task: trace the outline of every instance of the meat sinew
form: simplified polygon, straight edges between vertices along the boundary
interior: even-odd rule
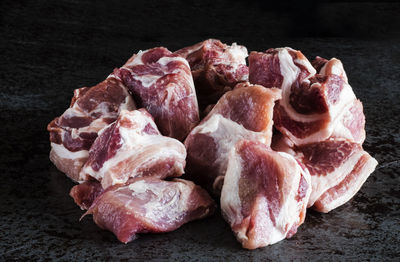
[[[158,127],[163,135],[169,136],[179,140],[183,140],[194,126],[199,122],[199,110],[193,80],[188,62],[183,58],[178,55],[172,53],[165,48],[159,47],[140,52],[127,61],[125,65],[114,72],[119,75],[139,106],[146,108],[149,113],[153,116]]]
[[[280,98],[280,90],[276,89],[269,89],[256,85],[240,84],[235,89],[226,93],[218,102],[207,116],[197,127],[192,130],[185,141],[188,155],[186,173],[187,177],[199,184],[205,186],[209,191],[219,195],[226,170],[229,150],[241,139],[248,139],[260,141],[268,145],[270,144],[272,133],[272,117],[274,102]]]
[[[215,204],[206,191],[189,181],[179,179],[175,179],[171,181],[165,181],[152,177],[146,178],[138,178],[131,180],[127,185],[118,185],[110,187],[103,192],[93,203],[85,215],[92,214],[94,222],[100,227],[112,231],[120,241],[126,243],[135,239],[137,233],[154,233],[167,232],[175,230],[185,223],[197,219],[203,218],[213,213],[215,208]]]
[[[185,165],[186,151],[184,145],[175,139],[161,135],[156,126],[151,115],[144,109],[130,111],[123,110],[117,120],[102,130],[89,152],[89,157],[82,169],[80,175],[81,179],[85,180],[91,177],[100,181],[104,189],[115,184],[127,182],[129,178],[151,176],[160,178],[164,178],[174,176],[179,176],[183,174]]]
[[[253,249],[273,244],[285,238],[289,238],[297,232],[297,228],[304,222],[307,204],[311,191],[310,176],[305,168],[304,170],[291,155],[281,152],[272,151],[268,146],[262,143],[248,140],[241,140],[230,153],[228,166],[225,177],[221,195],[221,207],[224,218],[229,223],[237,238],[244,248]]]
[[[187,59],[191,68],[200,106],[202,110],[209,104],[215,103],[224,93],[232,89],[237,83],[248,81],[248,68],[246,65],[246,58],[248,54],[246,47],[234,43],[230,46],[222,43],[221,41],[214,39],[209,39],[207,40],[179,50],[175,52],[177,54]]]
[[[55,164],[58,169],[66,174],[72,179],[76,181],[82,181],[78,174],[88,157],[88,151],[96,138],[99,131],[106,126],[116,120],[121,110],[134,110],[136,106],[119,78],[112,74],[107,79],[95,86],[91,87],[85,87],[75,90],[70,106],[61,116],[56,118],[48,124],[47,128],[50,134],[51,149],[50,156],[50,160]]]

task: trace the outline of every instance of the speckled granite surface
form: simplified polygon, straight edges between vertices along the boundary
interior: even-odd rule
[[[215,24],[212,30],[207,28],[212,22],[190,27],[186,24],[197,7],[191,7],[190,12],[179,17],[176,7],[164,6],[153,14],[153,23],[143,24],[134,5],[117,8],[111,4],[93,5],[85,1],[65,1],[54,3],[45,0],[25,3],[2,2],[0,85],[0,176],[0,260],[37,261],[57,260],[74,261],[94,260],[159,261],[289,261],[297,260],[324,261],[399,260],[400,238],[400,41],[396,38],[379,38],[367,39],[343,37],[306,37],[290,38],[264,27],[256,28],[258,23],[249,21],[239,29],[223,24],[225,18],[210,14]],[[113,68],[122,64],[133,52],[162,44],[173,50],[207,38],[215,37],[227,42],[236,41],[247,46],[249,50],[262,50],[270,47],[287,46],[302,50],[306,56],[338,57],[342,60],[355,93],[363,101],[367,122],[367,137],[364,148],[381,163],[352,201],[328,214],[308,212],[305,222],[294,237],[272,246],[252,251],[242,250],[219,213],[207,219],[190,223],[171,233],[155,235],[142,235],[137,241],[122,245],[111,233],[98,229],[89,216],[78,222],[82,212],[67,194],[73,183],[55,168],[48,159],[49,145],[46,124],[67,109],[74,88],[93,85],[104,79]],[[272,16],[271,20],[264,18],[257,19],[261,24],[275,25],[277,16]],[[148,6],[139,5],[143,12],[151,13],[155,4],[151,1]],[[243,11],[248,16],[260,11],[257,6]],[[174,16],[166,22],[162,19],[169,16],[168,11]],[[282,23],[288,26],[289,17],[285,16]],[[399,10],[398,5],[393,10],[386,6],[388,12]],[[234,4],[238,10],[242,5],[235,1]],[[234,20],[234,14],[224,16]]]

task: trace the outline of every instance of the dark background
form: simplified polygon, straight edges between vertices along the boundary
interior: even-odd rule
[[[357,3],[333,2],[300,4],[296,1],[271,4],[251,1],[145,1],[141,2],[127,1],[0,1],[0,177],[0,260],[68,260],[207,261],[332,260],[399,260],[400,200],[399,158],[400,88],[400,3]],[[137,240],[126,245],[119,243],[111,233],[99,229],[88,216],[79,223],[82,212],[67,194],[73,183],[57,170],[48,159],[49,145],[46,125],[68,107],[74,89],[84,86],[91,86],[103,80],[114,68],[122,65],[134,52],[157,46],[165,46],[172,51],[211,37],[245,45],[250,50],[264,50],[271,47],[288,46],[302,50],[310,59],[317,55],[329,58],[336,57],[342,60],[355,93],[363,101],[367,122],[367,138],[363,147],[381,163],[352,201],[326,215],[309,211],[305,222],[293,238],[268,247],[252,251],[243,250],[219,214],[207,219],[190,223],[171,233],[155,235],[143,235]]]

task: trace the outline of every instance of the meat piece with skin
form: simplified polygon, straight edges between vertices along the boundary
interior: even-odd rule
[[[213,213],[215,209],[215,204],[206,191],[193,183],[193,182],[180,179],[174,179],[171,181],[165,181],[152,177],[146,178],[137,178],[130,181],[129,184],[112,186],[104,191],[94,202],[90,208],[84,215],[92,214],[94,222],[101,228],[109,230],[114,233],[121,242],[126,243],[135,239],[139,233],[156,233],[169,232],[175,230],[184,224],[190,221],[206,217]]]
[[[176,54],[174,54],[165,48],[159,47],[140,52],[127,61],[125,65],[119,69],[115,70],[115,74],[121,77],[124,83],[128,88],[138,105],[145,108],[153,116],[158,127],[162,134],[168,136],[181,140],[185,138],[192,128],[196,126],[199,121],[199,110],[193,80],[188,62],[183,58]]]
[[[269,89],[256,85],[240,84],[237,88],[224,94],[208,115],[202,121],[197,127],[192,130],[185,141],[185,145],[187,149],[187,166],[185,176],[199,184],[206,187],[210,191],[219,196],[226,170],[229,150],[241,139],[246,139],[259,141],[268,145],[270,144],[272,133],[272,117],[274,102],[280,98],[280,90],[276,89]]]
[[[50,155],[50,159],[56,166],[61,171],[65,173],[72,179],[76,181],[84,181],[78,176],[81,168],[88,158],[88,151],[96,138],[100,130],[111,123],[116,120],[122,109],[131,110],[135,109],[135,105],[126,88],[118,77],[112,74],[107,79],[97,85],[90,88],[86,87],[75,90],[70,106],[61,116],[56,118],[48,124],[47,128],[50,134],[51,150]]]
[[[112,185],[127,182],[129,178],[151,176],[162,178],[179,176],[183,174],[185,165],[186,151],[184,145],[175,139],[161,135],[156,126],[151,115],[144,109],[129,111],[123,110],[117,120],[102,130],[89,151],[89,156],[80,173],[81,180],[86,180],[90,178],[94,178],[101,182],[104,189]]]
[[[265,52],[251,52],[249,59],[249,79],[251,83],[263,85],[268,88],[275,87],[282,89],[282,99],[275,105],[274,116],[275,127],[297,145],[305,144],[323,141],[329,138],[343,138],[361,144],[365,138],[365,119],[362,104],[355,96],[351,87],[348,83],[341,61],[335,58],[328,60],[318,57],[313,63],[318,72],[301,52],[288,48],[269,49]]]
[[[74,186],[71,190],[70,192],[70,196],[74,199],[74,201],[82,210],[86,210],[90,208],[90,207],[94,201],[104,190],[102,187],[100,182],[95,180],[90,180]]]
[[[297,232],[297,228],[304,222],[308,200],[311,192],[310,176],[291,155],[281,152],[272,151],[269,146],[259,142],[244,140],[237,143],[230,153],[229,160],[221,195],[221,207],[224,218],[230,225],[238,240],[244,248],[253,249],[273,244],[285,238],[290,238]]]
[[[177,51],[175,53],[187,59],[190,65],[198,97],[200,108],[203,110],[207,105],[215,103],[224,93],[230,90],[238,83],[243,82],[248,80],[248,68],[246,65],[246,58],[248,54],[246,47],[234,43],[230,46],[222,43],[221,41],[214,39],[209,39],[204,41]]]

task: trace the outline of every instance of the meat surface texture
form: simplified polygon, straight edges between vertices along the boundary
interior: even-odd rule
[[[232,89],[237,83],[248,81],[248,68],[246,65],[246,58],[248,54],[246,47],[234,43],[230,46],[222,43],[221,41],[213,39],[208,39],[208,40],[198,43],[192,46],[181,49],[175,52],[177,54],[188,60],[191,68],[200,106],[202,110],[209,104],[216,103],[219,98],[226,92]]]
[[[342,63],[337,59],[328,60],[318,57],[313,63],[318,72],[301,52],[288,48],[269,49],[265,52],[251,52],[249,59],[249,79],[251,83],[258,84],[268,87],[282,88],[282,98],[274,108],[274,122],[277,129],[292,140],[294,144],[299,145],[323,141],[329,138],[344,138],[361,145],[365,138],[365,120],[362,103],[356,98],[348,82]]]
[[[90,178],[94,178],[101,182],[104,189],[112,185],[127,182],[129,178],[151,176],[161,178],[180,176],[184,172],[186,153],[185,147],[182,143],[175,139],[161,135],[156,126],[151,115],[144,109],[129,111],[123,110],[117,120],[102,130],[90,149],[88,159],[80,173],[81,180],[86,180]]]
[[[165,48],[160,47],[140,52],[129,59],[124,66],[119,69],[115,70],[115,74],[119,75],[139,106],[147,109],[149,113],[153,116],[158,127],[162,134],[182,141],[190,131],[194,127],[199,123],[199,110],[193,80],[188,62],[183,58],[176,54],[174,54]]]
[[[258,142],[246,140],[240,140],[230,152],[229,160],[221,195],[221,207],[224,218],[230,225],[238,240],[244,248],[253,249],[273,244],[285,238],[289,238],[297,232],[297,228],[304,222],[308,200],[311,192],[310,176],[306,170],[302,168],[292,156],[286,153],[273,151],[265,144]]]
[[[197,219],[203,218],[213,213],[215,208],[215,204],[206,191],[189,181],[178,179],[171,181],[165,181],[153,177],[149,178],[137,178],[130,181],[129,184],[123,185],[113,186],[104,191],[94,202],[86,214],[92,214],[95,222],[99,227],[109,230],[115,234],[120,241],[126,243],[135,239],[137,233],[156,233],[167,232],[175,230],[185,223]]]
[[[85,87],[75,90],[70,106],[61,116],[56,118],[48,124],[47,128],[50,134],[51,150],[50,155],[50,159],[56,166],[61,171],[65,173],[72,179],[76,181],[82,181],[78,174],[88,157],[88,151],[96,138],[100,130],[111,123],[116,120],[122,109],[131,110],[135,109],[135,105],[126,88],[118,77],[112,74],[107,79],[95,86],[91,87]]]
[[[268,145],[270,144],[272,133],[272,117],[274,102],[280,98],[280,90],[276,89],[269,89],[256,85],[240,84],[235,89],[226,93],[218,102],[207,116],[197,127],[192,130],[185,141],[185,145],[187,149],[187,161],[186,176],[197,183],[206,187],[209,191],[218,195],[221,189],[227,165],[229,152],[239,139],[246,139],[259,141]]]

